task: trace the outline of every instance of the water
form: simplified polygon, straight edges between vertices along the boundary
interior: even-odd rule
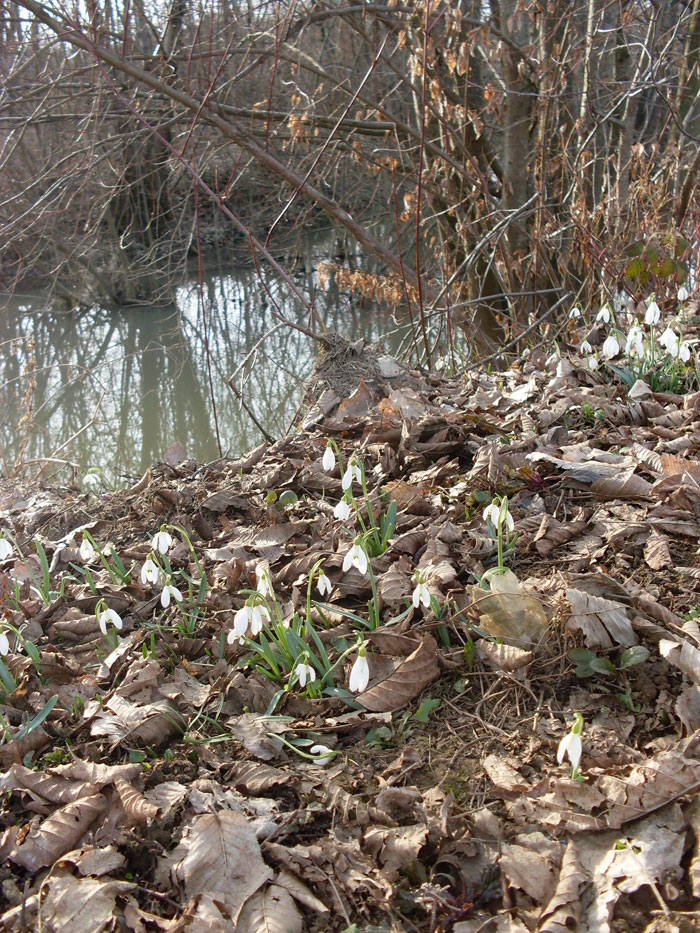
[[[308,327],[308,312],[289,287],[268,273],[244,268],[206,275],[201,287],[195,278],[177,287],[174,305],[164,308],[92,309],[84,313],[56,314],[42,295],[14,295],[0,311],[0,473],[10,476],[18,457],[28,464],[21,475],[64,481],[81,478],[90,467],[100,467],[111,484],[129,482],[162,458],[169,445],[179,441],[190,456],[202,462],[218,458],[217,425],[223,454],[237,457],[264,439],[260,431],[227,384],[232,374],[248,408],[271,435],[280,436],[289,426],[300,402],[303,381],[313,364],[315,343],[303,334],[280,324],[273,314],[273,302],[288,319]],[[386,310],[358,309],[336,292],[321,296],[314,271],[299,274],[296,284],[304,292],[316,291],[315,304],[327,327],[354,339],[362,335],[373,341],[383,335],[389,352],[397,348],[401,334],[385,337],[394,326]]]

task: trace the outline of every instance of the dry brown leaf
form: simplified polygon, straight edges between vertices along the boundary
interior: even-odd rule
[[[505,644],[501,644],[480,639],[476,644],[476,653],[491,666],[494,670],[508,672],[516,671],[530,664],[533,658],[533,653],[517,647]]]
[[[310,909],[322,914],[327,914],[330,912],[328,906],[314,895],[311,891],[297,876],[285,869],[282,869],[275,878],[275,884],[285,888],[294,898],[297,901]]]
[[[435,639],[430,636],[426,636],[415,651],[401,662],[387,679],[360,694],[357,698],[359,703],[366,709],[377,712],[391,711],[403,707],[413,699],[429,684],[439,677]]]
[[[15,789],[26,789],[52,803],[65,804],[93,794],[100,788],[89,782],[77,781],[70,781],[43,771],[35,771],[18,764],[13,764],[0,778],[0,793],[6,793]]]
[[[154,818],[157,814],[159,809],[158,806],[147,800],[141,792],[134,788],[132,784],[122,778],[115,778],[114,784],[119,796],[126,815],[133,822],[146,822]]]
[[[364,847],[378,862],[382,868],[382,875],[389,880],[396,880],[400,871],[415,861],[421,848],[425,843],[429,830],[426,825],[411,825],[402,827],[386,828],[373,827],[367,830],[364,836]]]
[[[101,794],[96,794],[71,803],[54,812],[51,817],[45,819],[36,831],[30,833],[22,843],[13,849],[9,856],[11,860],[32,872],[52,864],[65,853],[75,848],[88,828],[107,808],[106,798]]]
[[[284,747],[283,742],[272,733],[284,733],[288,727],[277,721],[268,720],[255,713],[245,713],[232,718],[228,721],[229,728],[237,740],[257,758],[267,761],[277,757]]]
[[[563,856],[554,894],[540,916],[537,928],[538,933],[568,933],[572,930],[580,930],[581,905],[581,897],[588,883],[588,878],[582,870],[577,857],[577,852],[573,841],[569,841]]]
[[[531,833],[518,835],[513,844],[503,844],[498,864],[503,875],[510,887],[521,889],[538,904],[547,903],[553,896],[560,867],[563,850],[561,844],[536,831]]]
[[[513,795],[524,792],[529,789],[527,782],[517,768],[517,762],[509,758],[503,753],[487,755],[482,762],[482,766],[488,777],[497,790],[508,795]]]
[[[490,592],[477,586],[470,587],[473,603],[481,614],[478,623],[479,627],[494,637],[499,638],[508,645],[528,649],[535,647],[543,638],[549,625],[549,620],[540,599],[523,587],[513,572],[507,569],[502,573],[489,577]]]
[[[260,795],[274,787],[282,785],[292,780],[292,775],[287,771],[253,761],[245,761],[237,764],[226,774],[226,781],[231,783],[236,788],[254,796]]]
[[[662,639],[658,645],[659,652],[668,662],[673,664],[686,674],[694,683],[700,685],[700,650],[686,640],[681,642]]]
[[[646,542],[644,549],[644,557],[647,564],[650,568],[657,571],[673,565],[673,561],[670,552],[668,542],[668,538],[653,529]]]
[[[260,849],[253,829],[243,815],[227,810],[222,810],[217,813],[209,813],[195,818],[187,828],[180,843],[170,854],[159,861],[158,873],[161,878],[169,872],[175,882],[182,884],[188,899],[203,894],[223,902],[230,912],[235,923],[245,902],[271,877],[272,873],[262,860]]]
[[[104,709],[95,716],[91,726],[91,733],[98,736],[102,735],[110,737],[114,744],[121,742],[128,738],[133,741],[138,741],[146,745],[157,746],[173,733],[184,728],[184,719],[165,698],[141,705],[133,703],[115,693],[106,703]]]
[[[575,587],[569,587],[565,592],[571,608],[571,615],[567,623],[567,629],[571,631],[582,630],[586,643],[589,647],[598,646],[608,648],[616,644],[630,647],[638,643],[629,616],[628,608],[621,603],[591,594]]]
[[[49,931],[70,931],[70,933],[100,933],[111,926],[116,919],[116,897],[132,890],[138,886],[126,881],[112,880],[103,881],[92,877],[77,878],[67,873],[53,871],[42,887],[41,910],[42,929]]]
[[[300,933],[303,929],[303,919],[289,892],[285,887],[275,884],[270,884],[263,890],[256,893],[246,904],[240,916],[236,929],[250,933]]]

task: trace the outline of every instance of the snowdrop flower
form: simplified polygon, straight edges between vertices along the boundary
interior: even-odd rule
[[[13,549],[12,545],[9,540],[3,537],[0,537],[0,562],[7,560],[13,553]]]
[[[494,529],[497,529],[505,522],[508,532],[513,531],[514,527],[514,521],[506,506],[505,514],[502,519],[501,512],[502,506],[494,502],[483,510],[483,517],[485,521],[490,522]]]
[[[322,765],[327,764],[338,754],[327,746],[322,744],[315,744],[310,748],[309,753],[312,755],[316,756],[316,763]]]
[[[573,307],[569,313],[569,319],[577,319],[581,317],[581,311],[579,307]]]
[[[643,352],[643,334],[638,324],[634,323],[630,329],[627,336],[625,346],[625,351],[628,356],[633,349],[639,357]]]
[[[273,592],[272,583],[269,571],[266,567],[259,565],[256,569],[256,579],[257,585],[256,587],[261,596],[273,598]]]
[[[345,472],[342,478],[342,487],[344,491],[350,489],[354,479],[358,482],[362,482],[362,475],[360,467],[356,459],[352,458],[349,463]]]
[[[305,688],[307,681],[310,683],[316,680],[316,672],[313,667],[306,663],[297,663],[295,669],[300,687]]]
[[[342,567],[343,572],[347,572],[352,565],[362,574],[367,573],[368,567],[368,563],[366,554],[360,543],[360,540],[358,536],[345,556]]]
[[[322,466],[325,472],[331,473],[334,469],[336,464],[335,452],[330,444],[326,446],[322,460]]]
[[[149,556],[144,563],[141,570],[141,581],[144,586],[147,584],[157,584],[159,577],[159,570],[157,566],[154,562],[151,556]]]
[[[5,656],[9,654],[10,647],[9,642],[7,636],[4,632],[0,632],[0,655]]]
[[[573,770],[577,770],[580,764],[582,753],[582,742],[580,734],[570,732],[560,741],[557,753],[557,760],[560,765],[563,761],[565,756],[568,756]]]
[[[597,358],[593,355],[588,357],[587,363],[589,370],[595,371],[598,367],[598,362]]]
[[[161,530],[155,534],[151,542],[151,547],[155,550],[159,551],[162,554],[166,554],[173,544],[173,538],[166,530]]]
[[[84,475],[82,482],[84,489],[90,490],[91,489],[95,491],[101,487],[102,483],[101,477],[97,473],[93,472]]]
[[[583,354],[590,354],[592,351],[592,347],[588,341],[589,340],[584,340],[580,345],[580,352]]]
[[[95,549],[90,541],[87,537],[84,537],[79,548],[79,553],[81,560],[85,563],[90,563],[95,559],[96,555]]]
[[[655,300],[652,300],[646,309],[645,318],[645,323],[651,326],[655,325],[660,321],[661,312],[659,307]]]
[[[659,343],[670,352],[675,352],[679,342],[679,338],[671,326],[669,324],[659,339]]]
[[[110,622],[116,630],[122,630],[123,622],[119,614],[114,609],[106,608],[99,613],[98,618],[99,627],[105,636],[107,633],[107,627]]]
[[[606,358],[610,359],[616,356],[620,351],[620,346],[618,341],[615,336],[611,334],[605,340],[602,347],[602,353]]]
[[[230,645],[238,638],[242,641],[248,630],[250,624],[252,613],[251,607],[245,605],[235,613],[233,629],[228,633],[227,640]]]
[[[348,519],[351,513],[350,507],[348,503],[345,499],[341,499],[334,508],[334,517],[343,521]]]
[[[358,650],[358,655],[351,669],[349,681],[349,689],[351,692],[362,693],[366,688],[369,681],[369,668],[366,656],[366,649],[363,641]]]
[[[611,319],[611,315],[610,310],[608,305],[606,303],[599,311],[596,316],[596,322],[609,323]]]
[[[161,594],[160,601],[163,608],[167,608],[170,604],[171,598],[175,599],[178,603],[183,601],[183,595],[179,589],[170,583],[168,582],[163,588]]]
[[[415,578],[417,584],[413,592],[412,597],[413,604],[416,609],[421,604],[426,608],[430,608],[431,600],[429,589],[423,580],[422,575],[416,573]]]
[[[332,586],[331,581],[323,571],[317,576],[317,588],[320,595],[322,596],[330,594]]]
[[[682,302],[688,299],[689,293],[685,286],[681,286],[678,290],[677,295],[678,302]]]
[[[271,622],[271,617],[267,608],[262,605],[258,605],[251,607],[250,618],[250,631],[252,637],[256,637],[262,630],[266,623]]]
[[[678,357],[681,362],[686,363],[689,361],[691,353],[689,344],[685,341],[681,343],[678,349]]]

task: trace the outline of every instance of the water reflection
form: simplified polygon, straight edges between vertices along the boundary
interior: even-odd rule
[[[18,457],[36,461],[31,472],[44,468],[44,476],[56,475],[56,465],[48,466],[44,458],[64,459],[78,466],[80,476],[88,467],[101,467],[112,482],[129,480],[160,459],[172,442],[179,441],[191,456],[202,462],[218,457],[217,427],[224,453],[235,457],[261,441],[261,433],[227,385],[231,373],[237,373],[236,383],[248,407],[270,434],[278,436],[287,429],[300,401],[302,382],[313,364],[314,344],[307,336],[280,324],[273,312],[274,305],[290,320],[308,326],[307,312],[288,286],[252,268],[208,276],[202,284],[190,280],[177,289],[175,306],[168,308],[132,308],[115,311],[96,308],[82,314],[54,315],[40,296],[13,298],[0,313],[0,455],[3,473],[7,475]],[[356,338],[360,333],[373,340],[389,330],[386,312],[370,310],[353,311],[347,300],[331,293],[320,300],[316,294],[316,305],[327,327]],[[317,288],[313,273],[300,273],[297,285],[305,291]]]

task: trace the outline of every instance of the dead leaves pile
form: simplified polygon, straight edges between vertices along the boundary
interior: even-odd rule
[[[312,430],[257,449],[240,461],[198,466],[186,460],[162,464],[138,487],[100,499],[66,490],[2,490],[0,523],[22,542],[26,559],[5,562],[0,574],[4,618],[39,646],[39,667],[21,653],[6,659],[17,686],[2,702],[2,929],[177,931],[425,930],[444,931],[684,930],[696,928],[700,878],[700,656],[698,540],[700,536],[700,395],[656,395],[639,382],[629,393],[561,360],[547,365],[533,358],[525,368],[452,383],[436,377],[422,392],[403,387],[375,400],[363,384]],[[319,631],[328,649],[351,632],[346,610],[363,616],[370,593],[367,577],[340,569],[352,535],[332,517],[341,477],[324,474],[320,461],[328,435],[366,464],[372,510],[397,502],[397,527],[386,552],[373,560],[383,626],[367,633],[370,682],[353,709],[331,695],[312,702],[291,691],[265,716],[278,688],[253,668],[236,665],[244,651],[224,638],[261,561],[268,564],[280,604],[289,616],[305,601],[306,574],[320,557],[333,586]],[[102,547],[109,543],[136,569],[148,554],[148,539],[166,521],[192,534],[209,587],[196,632],[177,630],[177,606],[162,610],[156,593],[134,581],[117,587],[104,572],[94,572],[94,590],[73,580],[45,606],[32,588],[31,541],[40,539],[57,579],[76,559],[75,530],[86,525]],[[507,573],[478,586],[495,555],[481,512],[494,494],[507,495],[518,535]],[[582,780],[572,780],[555,753],[576,712],[584,716]],[[111,651],[94,619],[98,597],[120,612],[126,624]],[[441,618],[409,605],[417,569],[443,610]],[[295,755],[290,742],[302,750],[321,743],[338,754],[326,765]],[[174,566],[195,574],[189,550],[182,544],[170,554]],[[19,610],[7,600],[11,577],[22,582]],[[27,728],[53,695],[58,699],[43,723]]]

